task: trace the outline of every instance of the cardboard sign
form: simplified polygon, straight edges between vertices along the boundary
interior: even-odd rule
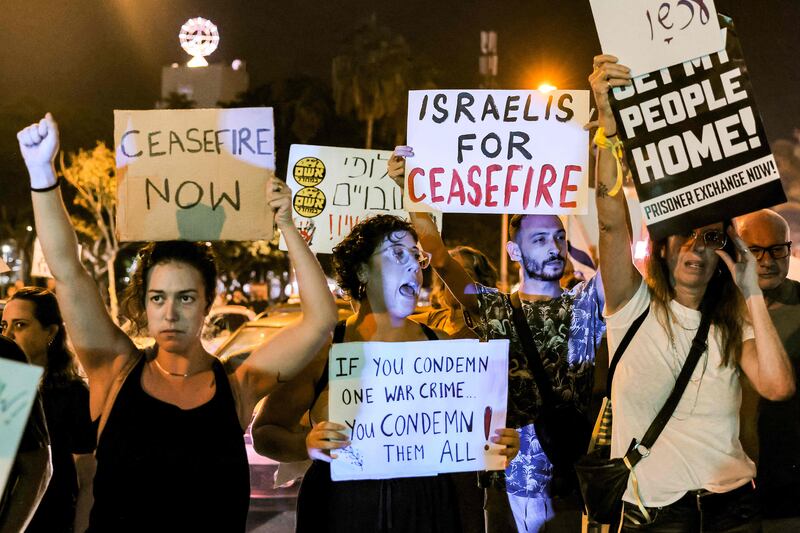
[[[474,340],[411,342],[361,342],[333,344],[329,357],[329,420],[348,426],[344,432],[350,436],[351,445],[336,452],[339,456],[330,463],[332,480],[371,479],[423,476],[451,472],[504,469],[504,456],[497,454],[501,447],[488,441],[496,429],[505,427],[508,377],[508,340],[494,340],[484,343]]]
[[[589,91],[553,91],[545,94],[538,91],[451,90],[447,91],[411,91],[409,95],[407,143],[414,148],[415,156],[407,161],[405,193],[409,211],[425,211],[435,209],[445,212],[478,213],[585,213],[587,201],[588,133],[581,128],[589,119]]]
[[[0,490],[2,495],[13,465],[21,438],[25,428],[43,370],[41,367],[0,358],[0,429]]]
[[[115,145],[118,187],[117,230],[121,241],[168,240],[257,240],[272,238],[272,213],[266,204],[266,182],[274,167],[274,137],[272,108],[239,108],[235,109],[214,109],[115,111]]]
[[[354,225],[371,216],[378,214],[391,214],[408,220],[408,214],[404,208],[402,191],[387,174],[387,162],[393,152],[387,151],[303,145],[291,145],[286,180],[292,190],[293,200],[293,215],[296,226],[314,253],[328,253],[348,235]],[[440,213],[434,213],[433,216],[441,233],[442,218]],[[285,242],[281,239],[281,249],[286,250]]]
[[[590,0],[597,31],[603,52],[617,56],[621,63],[632,69],[632,74],[636,76],[678,64],[684,61],[717,52],[724,48],[713,0]]]
[[[611,101],[619,133],[624,141],[626,158],[634,179],[644,219],[652,238],[658,239],[784,202],[785,198],[777,170],[757,108],[740,45],[729,20],[720,18],[727,47],[723,51],[637,78],[630,87],[614,89]]]

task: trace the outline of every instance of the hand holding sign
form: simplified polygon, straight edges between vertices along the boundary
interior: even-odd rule
[[[504,446],[499,452],[500,455],[504,455],[506,459],[505,465],[507,466],[517,455],[520,449],[520,437],[518,432],[512,428],[499,428],[495,430],[495,435],[491,436],[490,440],[492,443]]]
[[[396,146],[394,151],[387,164],[388,170],[388,175],[403,191],[405,184],[405,162],[406,158],[414,156],[413,148],[410,146],[400,145],[402,146]]]
[[[603,127],[608,135],[616,132],[616,125],[609,99],[609,93],[613,87],[627,86],[631,84],[631,76],[629,67],[618,64],[618,60],[614,55],[602,54],[594,57],[593,62],[593,72],[588,78],[592,88],[598,111],[598,126]]]
[[[273,175],[268,181],[267,190],[267,202],[269,206],[273,211],[274,220],[277,226],[282,229],[294,225],[291,210],[291,191],[284,182]]]
[[[31,188],[36,189],[43,189],[55,185],[56,179],[52,164],[59,147],[59,134],[57,125],[51,114],[47,113],[44,118],[20,131],[17,135],[22,155],[30,174]]]
[[[322,421],[314,425],[306,437],[306,448],[308,452],[309,458],[323,461],[330,462],[332,458],[337,458],[337,455],[332,453],[331,450],[340,449],[349,446],[350,442],[345,434],[340,431],[347,428],[340,424],[328,421]]]

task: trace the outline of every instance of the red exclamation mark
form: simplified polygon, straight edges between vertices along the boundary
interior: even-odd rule
[[[489,437],[489,432],[491,427],[492,413],[492,406],[486,406],[484,413],[484,428],[485,440],[488,441]],[[485,450],[489,451],[489,446],[487,443],[484,447]]]
[[[747,107],[739,111],[741,122],[744,127],[747,134],[751,136],[749,142],[751,149],[761,146],[761,142],[757,135],[756,126],[754,115],[751,107]]]
[[[333,238],[333,214],[329,214],[330,235],[330,237],[331,241]]]

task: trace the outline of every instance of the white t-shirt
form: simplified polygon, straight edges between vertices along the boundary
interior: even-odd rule
[[[645,506],[660,507],[674,502],[690,490],[704,489],[714,492],[727,492],[744,484],[755,476],[755,465],[745,454],[739,440],[739,407],[742,400],[738,366],[721,366],[721,337],[712,324],[708,337],[708,351],[702,355],[675,411],[656,441],[649,456],[642,459],[634,469],[639,485],[640,495]],[[700,312],[683,306],[673,300],[670,304],[674,319],[672,325],[674,343],[659,322],[653,307],[620,359],[613,379],[612,398],[613,412],[611,457],[623,457],[633,438],[641,439],[672,391],[700,322]],[[607,317],[608,353],[613,354],[631,323],[650,305],[651,297],[647,285],[643,281],[635,295],[622,309]],[[623,498],[627,502],[636,503],[631,479]],[[751,326],[744,325],[743,341],[754,337]]]

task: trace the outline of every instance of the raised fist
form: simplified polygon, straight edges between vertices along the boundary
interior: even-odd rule
[[[57,125],[51,114],[47,113],[43,119],[23,129],[17,134],[20,150],[30,174],[32,188],[45,188],[54,185],[56,179],[52,167],[54,159],[59,147],[59,134]]]

